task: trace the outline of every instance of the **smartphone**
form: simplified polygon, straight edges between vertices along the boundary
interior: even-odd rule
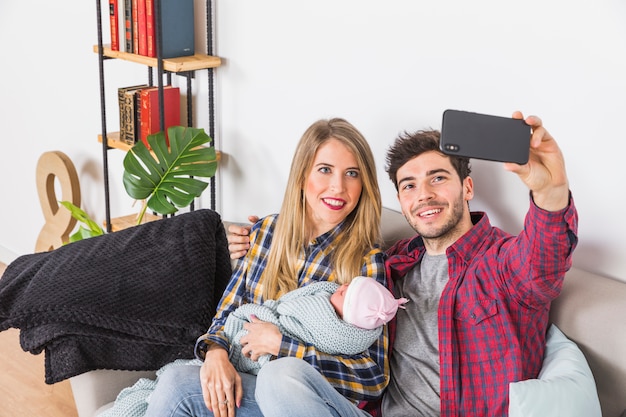
[[[528,163],[530,145],[531,129],[523,120],[449,109],[444,111],[442,122],[440,148],[443,153],[448,155],[504,162],[513,162],[519,164],[524,164]]]

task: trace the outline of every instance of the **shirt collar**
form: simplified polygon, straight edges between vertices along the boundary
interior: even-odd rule
[[[446,250],[446,253],[449,257],[452,252],[456,252],[459,257],[465,260],[466,263],[469,263],[480,249],[482,243],[491,229],[491,225],[487,215],[485,212],[471,212],[471,218],[473,227],[456,241]]]
[[[331,244],[343,229],[345,224],[345,220],[336,226],[328,231],[314,238],[309,241],[309,246],[316,246],[314,245],[325,247]]]
[[[491,229],[491,225],[487,215],[485,212],[470,212],[473,227],[450,246],[446,251],[447,255],[451,251],[455,251],[468,262],[472,258],[479,248],[477,242]],[[421,254],[425,252],[424,242],[421,236],[417,234],[409,243],[407,247],[409,254],[418,251],[421,258]]]

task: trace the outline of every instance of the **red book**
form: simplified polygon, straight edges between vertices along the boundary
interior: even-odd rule
[[[111,43],[110,41],[111,50],[115,51],[119,51],[119,38],[118,29],[119,25],[118,20],[118,0],[109,0],[109,9],[110,25],[110,29]]]
[[[146,56],[148,51],[147,50],[146,15],[146,0],[137,0],[137,27],[138,49],[138,54]]]
[[[140,125],[141,139],[146,146],[151,149],[147,141],[147,136],[160,131],[158,87],[153,87],[141,90],[140,95],[141,110],[140,111]],[[167,127],[180,125],[180,92],[179,87],[173,87],[168,85],[163,87],[164,113],[165,130],[167,139]]]
[[[146,28],[147,50],[147,57],[156,57],[156,42],[154,20],[154,0],[145,0],[146,6]]]

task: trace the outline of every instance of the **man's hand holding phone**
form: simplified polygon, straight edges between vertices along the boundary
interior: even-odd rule
[[[259,216],[249,215],[248,220],[252,223],[249,225],[245,225],[233,224],[228,227],[228,232],[227,237],[229,245],[228,246],[231,259],[238,259],[246,254],[250,246],[250,239],[249,235],[252,224],[256,223],[259,219]]]
[[[440,146],[443,153],[448,155],[505,162],[505,169],[516,173],[531,191],[536,205],[548,211],[555,211],[566,207],[569,202],[569,188],[563,156],[555,140],[543,126],[540,117],[530,116],[525,119],[520,111],[515,112],[511,118],[454,110],[446,110],[443,115]]]

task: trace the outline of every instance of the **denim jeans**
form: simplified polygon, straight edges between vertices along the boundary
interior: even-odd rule
[[[370,415],[366,412],[361,410],[353,403],[337,392],[319,372],[305,361],[295,358],[287,357],[274,360],[264,365],[257,376],[256,395],[257,402],[265,417],[320,417],[324,416],[341,417],[364,417]]]
[[[146,417],[198,417],[202,416],[213,417],[213,413],[208,410],[203,399],[200,380],[200,366],[192,365],[171,366],[159,376],[157,385],[150,397]],[[237,417],[263,417],[255,401],[254,396],[256,381],[256,376],[250,374],[240,373],[244,393],[240,408],[235,409]]]

